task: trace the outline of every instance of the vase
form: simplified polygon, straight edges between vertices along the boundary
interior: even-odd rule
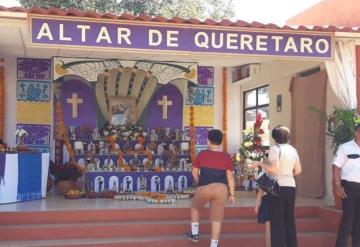
[[[64,195],[70,190],[75,190],[79,189],[79,187],[76,181],[72,180],[62,180],[57,182],[57,190],[58,190],[60,194]]]
[[[23,152],[32,151],[26,146],[25,142],[25,138],[26,137],[23,136],[19,137],[17,147],[16,145],[16,150],[19,152]]]

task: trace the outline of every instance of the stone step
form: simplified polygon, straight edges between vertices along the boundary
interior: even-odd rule
[[[190,212],[189,208],[160,208],[145,208],[123,209],[112,209],[90,210],[74,210],[52,211],[39,211],[33,212],[29,211],[13,212],[0,212],[0,225],[17,224],[22,224],[57,223],[94,222],[132,221],[184,220],[189,218]],[[225,209],[225,219],[255,218],[256,216],[253,210],[253,207],[229,207]],[[313,206],[305,207],[304,206],[296,208],[296,218],[309,218],[318,216],[318,208]],[[208,209],[207,207],[201,215],[201,218],[205,219],[208,218]]]
[[[201,235],[201,239],[199,243],[192,243],[187,240],[186,241],[182,235],[168,235],[164,236],[140,237],[107,238],[97,238],[77,239],[63,240],[65,239],[43,240],[17,241],[0,241],[0,246],[5,246],[10,247],[14,246],[19,247],[37,247],[52,246],[57,247],[61,246],[72,247],[113,247],[117,246],[126,247],[166,247],[170,246],[183,247],[208,247],[210,236],[208,235]],[[242,245],[252,247],[264,247],[265,245],[264,233],[249,233],[227,234],[226,233],[221,235],[220,245],[224,247],[237,247]],[[299,247],[326,247],[333,246],[336,237],[334,233],[318,232],[314,232],[310,233],[298,233]]]
[[[164,221],[140,221],[118,222],[101,222],[79,223],[33,224],[20,225],[16,224],[4,225],[0,226],[0,240],[16,240],[55,239],[59,238],[63,239],[90,238],[88,237],[99,238],[130,237],[145,237],[156,236],[181,235],[189,229],[189,220],[170,220]],[[226,219],[223,224],[222,232],[227,233],[259,233],[264,232],[264,225],[257,223],[255,218],[249,219],[245,218],[243,219]],[[323,227],[323,221],[319,218],[299,218],[297,221],[297,230],[300,232],[317,232],[321,231]],[[211,226],[210,221],[206,220],[201,222],[200,228],[200,232],[207,234],[211,232]]]

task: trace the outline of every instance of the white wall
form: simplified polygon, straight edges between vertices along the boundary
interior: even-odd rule
[[[291,77],[296,74],[317,66],[323,66],[323,62],[274,60],[274,61],[261,64],[261,68],[260,75],[257,81],[239,86],[231,84],[231,72],[229,67],[228,72],[228,112],[227,116],[228,120],[228,153],[236,153],[241,142],[243,121],[243,92],[247,90],[268,84],[270,91],[270,128],[278,124],[283,124],[290,127],[291,121],[291,96],[289,90]],[[215,112],[215,127],[222,129],[222,68],[215,68],[215,100],[214,104]],[[331,188],[331,163],[334,156],[327,139],[326,145],[325,160],[325,199],[329,205],[333,203],[333,198]],[[333,110],[335,106],[339,106],[339,104],[329,82],[327,88],[326,111],[329,115]],[[276,95],[282,94],[282,112],[276,112]]]

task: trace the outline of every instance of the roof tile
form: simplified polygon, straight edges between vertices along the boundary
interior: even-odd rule
[[[328,27],[322,26],[316,26],[312,27],[302,26],[297,27],[285,26],[280,27],[272,23],[266,24],[255,22],[250,23],[240,20],[234,22],[227,19],[224,19],[219,22],[212,19],[207,19],[203,21],[193,18],[189,19],[185,19],[178,17],[174,17],[170,19],[165,18],[161,16],[156,16],[152,17],[145,14],[141,14],[136,16],[126,13],[120,15],[116,15],[109,13],[98,13],[90,11],[83,11],[76,9],[62,10],[58,8],[52,8],[46,9],[37,7],[33,7],[29,9],[26,9],[22,7],[14,7],[8,8],[0,5],[0,11],[17,12],[26,12],[34,14],[52,15],[65,16],[71,16],[92,18],[113,19],[125,20],[134,21],[132,20],[141,21],[148,21],[164,23],[195,24],[201,25],[218,26],[228,26],[256,28],[270,29],[279,30],[277,29],[288,30],[312,31],[337,32],[335,31],[349,32],[360,32],[360,28],[341,27],[329,26]]]

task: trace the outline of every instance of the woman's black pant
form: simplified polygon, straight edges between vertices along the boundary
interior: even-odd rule
[[[344,187],[347,197],[342,200],[343,212],[335,246],[338,247],[348,247],[348,241],[351,234],[352,238],[352,247],[360,247],[360,183],[349,182],[344,180],[343,179],[342,184],[343,188]]]
[[[295,206],[295,197],[296,191],[294,187],[280,187],[279,196],[270,196],[270,214],[271,236],[271,247],[298,247],[297,241],[296,228],[294,212]]]

